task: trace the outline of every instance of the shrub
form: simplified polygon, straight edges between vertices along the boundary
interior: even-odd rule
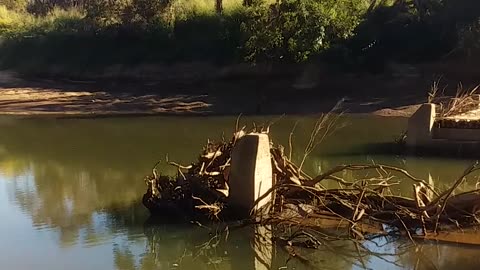
[[[71,9],[84,9],[86,2],[94,2],[98,0],[25,0],[28,2],[27,7],[28,12],[37,16],[45,16],[49,13],[56,9],[62,9],[66,10]],[[22,1],[24,0],[19,0]]]
[[[0,6],[4,6],[8,9],[16,11],[25,11],[28,3],[28,0],[0,0]]]
[[[130,11],[133,12],[132,17],[139,21],[141,23],[146,24],[150,24],[160,17],[161,14],[169,4],[171,0],[132,0]]]
[[[85,4],[85,8],[87,15],[88,21],[97,27],[104,27],[108,26],[121,24],[123,20],[125,14],[125,10],[129,5],[131,1],[129,0],[93,0],[89,1]]]
[[[241,25],[246,37],[245,48],[246,60],[254,62],[263,61],[288,61],[301,62],[307,60],[310,56],[330,47],[332,43],[345,39],[351,36],[355,28],[361,20],[361,16],[367,9],[362,0],[284,0],[278,3],[270,5],[258,4],[249,9],[246,21]]]
[[[239,12],[233,12],[225,16],[205,15],[198,15],[181,20],[176,21],[173,31],[173,38],[176,45],[176,58],[181,61],[196,60],[215,62],[232,62],[237,60],[241,60],[239,56],[239,49],[241,46],[241,34],[240,23],[244,20],[243,13]]]
[[[33,17],[27,14],[20,12],[13,11],[8,9],[4,6],[0,6],[0,34],[12,34],[16,32],[20,32],[24,30],[27,26],[33,23],[34,19]]]
[[[336,48],[336,52],[332,54],[331,60],[338,63],[341,59],[353,66],[357,65],[359,68],[377,72],[383,72],[385,63],[390,61],[415,63],[439,59],[456,49],[469,48],[475,48],[478,36],[475,24],[480,15],[480,1],[476,0],[424,0],[422,1],[398,1],[393,4],[379,6],[366,15],[364,20],[357,28],[353,37],[340,48]]]
[[[55,8],[55,4],[51,1],[35,0],[33,0],[28,4],[27,9],[28,12],[37,16],[45,16]]]

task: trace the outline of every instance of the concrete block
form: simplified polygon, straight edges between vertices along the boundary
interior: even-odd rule
[[[480,141],[480,129],[472,129],[450,128],[433,128],[432,130],[433,138],[436,139],[443,139],[453,141]]]
[[[229,179],[230,192],[229,201],[230,205],[238,210],[239,217],[247,217],[253,207],[256,200],[267,192],[273,185],[272,168],[270,150],[270,142],[267,134],[254,133],[246,135],[239,139],[233,149]],[[258,203],[255,207],[254,212],[271,200],[271,194]]]
[[[408,121],[407,138],[407,146],[411,147],[422,146],[428,145],[432,140],[432,128],[434,123],[436,112],[435,108],[435,104],[427,103],[421,105],[417,111],[412,115]]]

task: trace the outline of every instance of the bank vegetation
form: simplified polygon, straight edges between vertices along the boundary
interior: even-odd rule
[[[206,62],[218,65],[225,65],[241,63],[286,63],[323,62],[345,70],[359,69],[380,72],[385,69],[385,64],[390,61],[413,63],[438,60],[447,57],[477,57],[480,44],[480,4],[473,0],[243,0],[37,0],[0,0],[0,35],[2,39],[0,47],[0,67],[40,73],[47,68],[62,70],[94,70],[119,65],[133,66],[137,65]]]

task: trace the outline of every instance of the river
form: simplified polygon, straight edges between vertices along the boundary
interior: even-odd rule
[[[415,245],[411,241],[382,238],[360,243],[363,249],[368,248],[373,253],[359,256],[355,245],[348,241],[321,246],[319,250],[304,252],[311,261],[309,265],[288,257],[283,249],[257,237],[263,228],[244,228],[231,231],[225,236],[225,227],[218,231],[190,224],[183,225],[153,224],[149,221],[149,214],[140,202],[146,187],[143,178],[157,161],[166,158],[187,164],[195,159],[206,140],[232,136],[236,117],[128,117],[84,119],[72,118],[34,118],[0,117],[0,268],[17,270],[58,269],[144,270],[157,269],[415,269],[477,269],[480,265],[480,248],[460,244],[417,241]],[[405,168],[418,177],[427,179],[430,175],[439,188],[453,182],[473,160],[467,159],[411,156],[398,154],[391,142],[406,129],[406,119],[356,115],[341,118],[346,125],[325,140],[307,159],[304,170],[313,175],[339,164],[352,163],[382,163]],[[277,120],[269,130],[274,141],[286,145],[293,126],[298,122],[294,137],[293,159],[301,159],[304,147],[316,117],[267,117],[242,117],[242,123],[259,125],[273,119]],[[395,192],[406,195],[411,192],[411,183],[405,180]],[[160,171],[165,174],[174,174],[174,169],[161,164]],[[476,183],[474,179],[460,188],[467,189]]]

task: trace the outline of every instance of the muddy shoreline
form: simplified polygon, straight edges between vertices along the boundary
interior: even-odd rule
[[[328,112],[339,100],[343,100],[342,110],[347,113],[399,117],[409,117],[426,98],[426,90],[430,81],[422,77],[393,77],[389,75],[374,76],[346,75],[339,77],[318,76],[315,72],[307,70],[297,76],[284,76],[273,74],[260,76],[234,77],[218,79],[188,79],[138,80],[128,81],[120,80],[78,81],[54,78],[26,78],[9,71],[0,72],[0,115],[85,117],[139,115],[236,115],[240,114],[247,115],[307,115]]]

